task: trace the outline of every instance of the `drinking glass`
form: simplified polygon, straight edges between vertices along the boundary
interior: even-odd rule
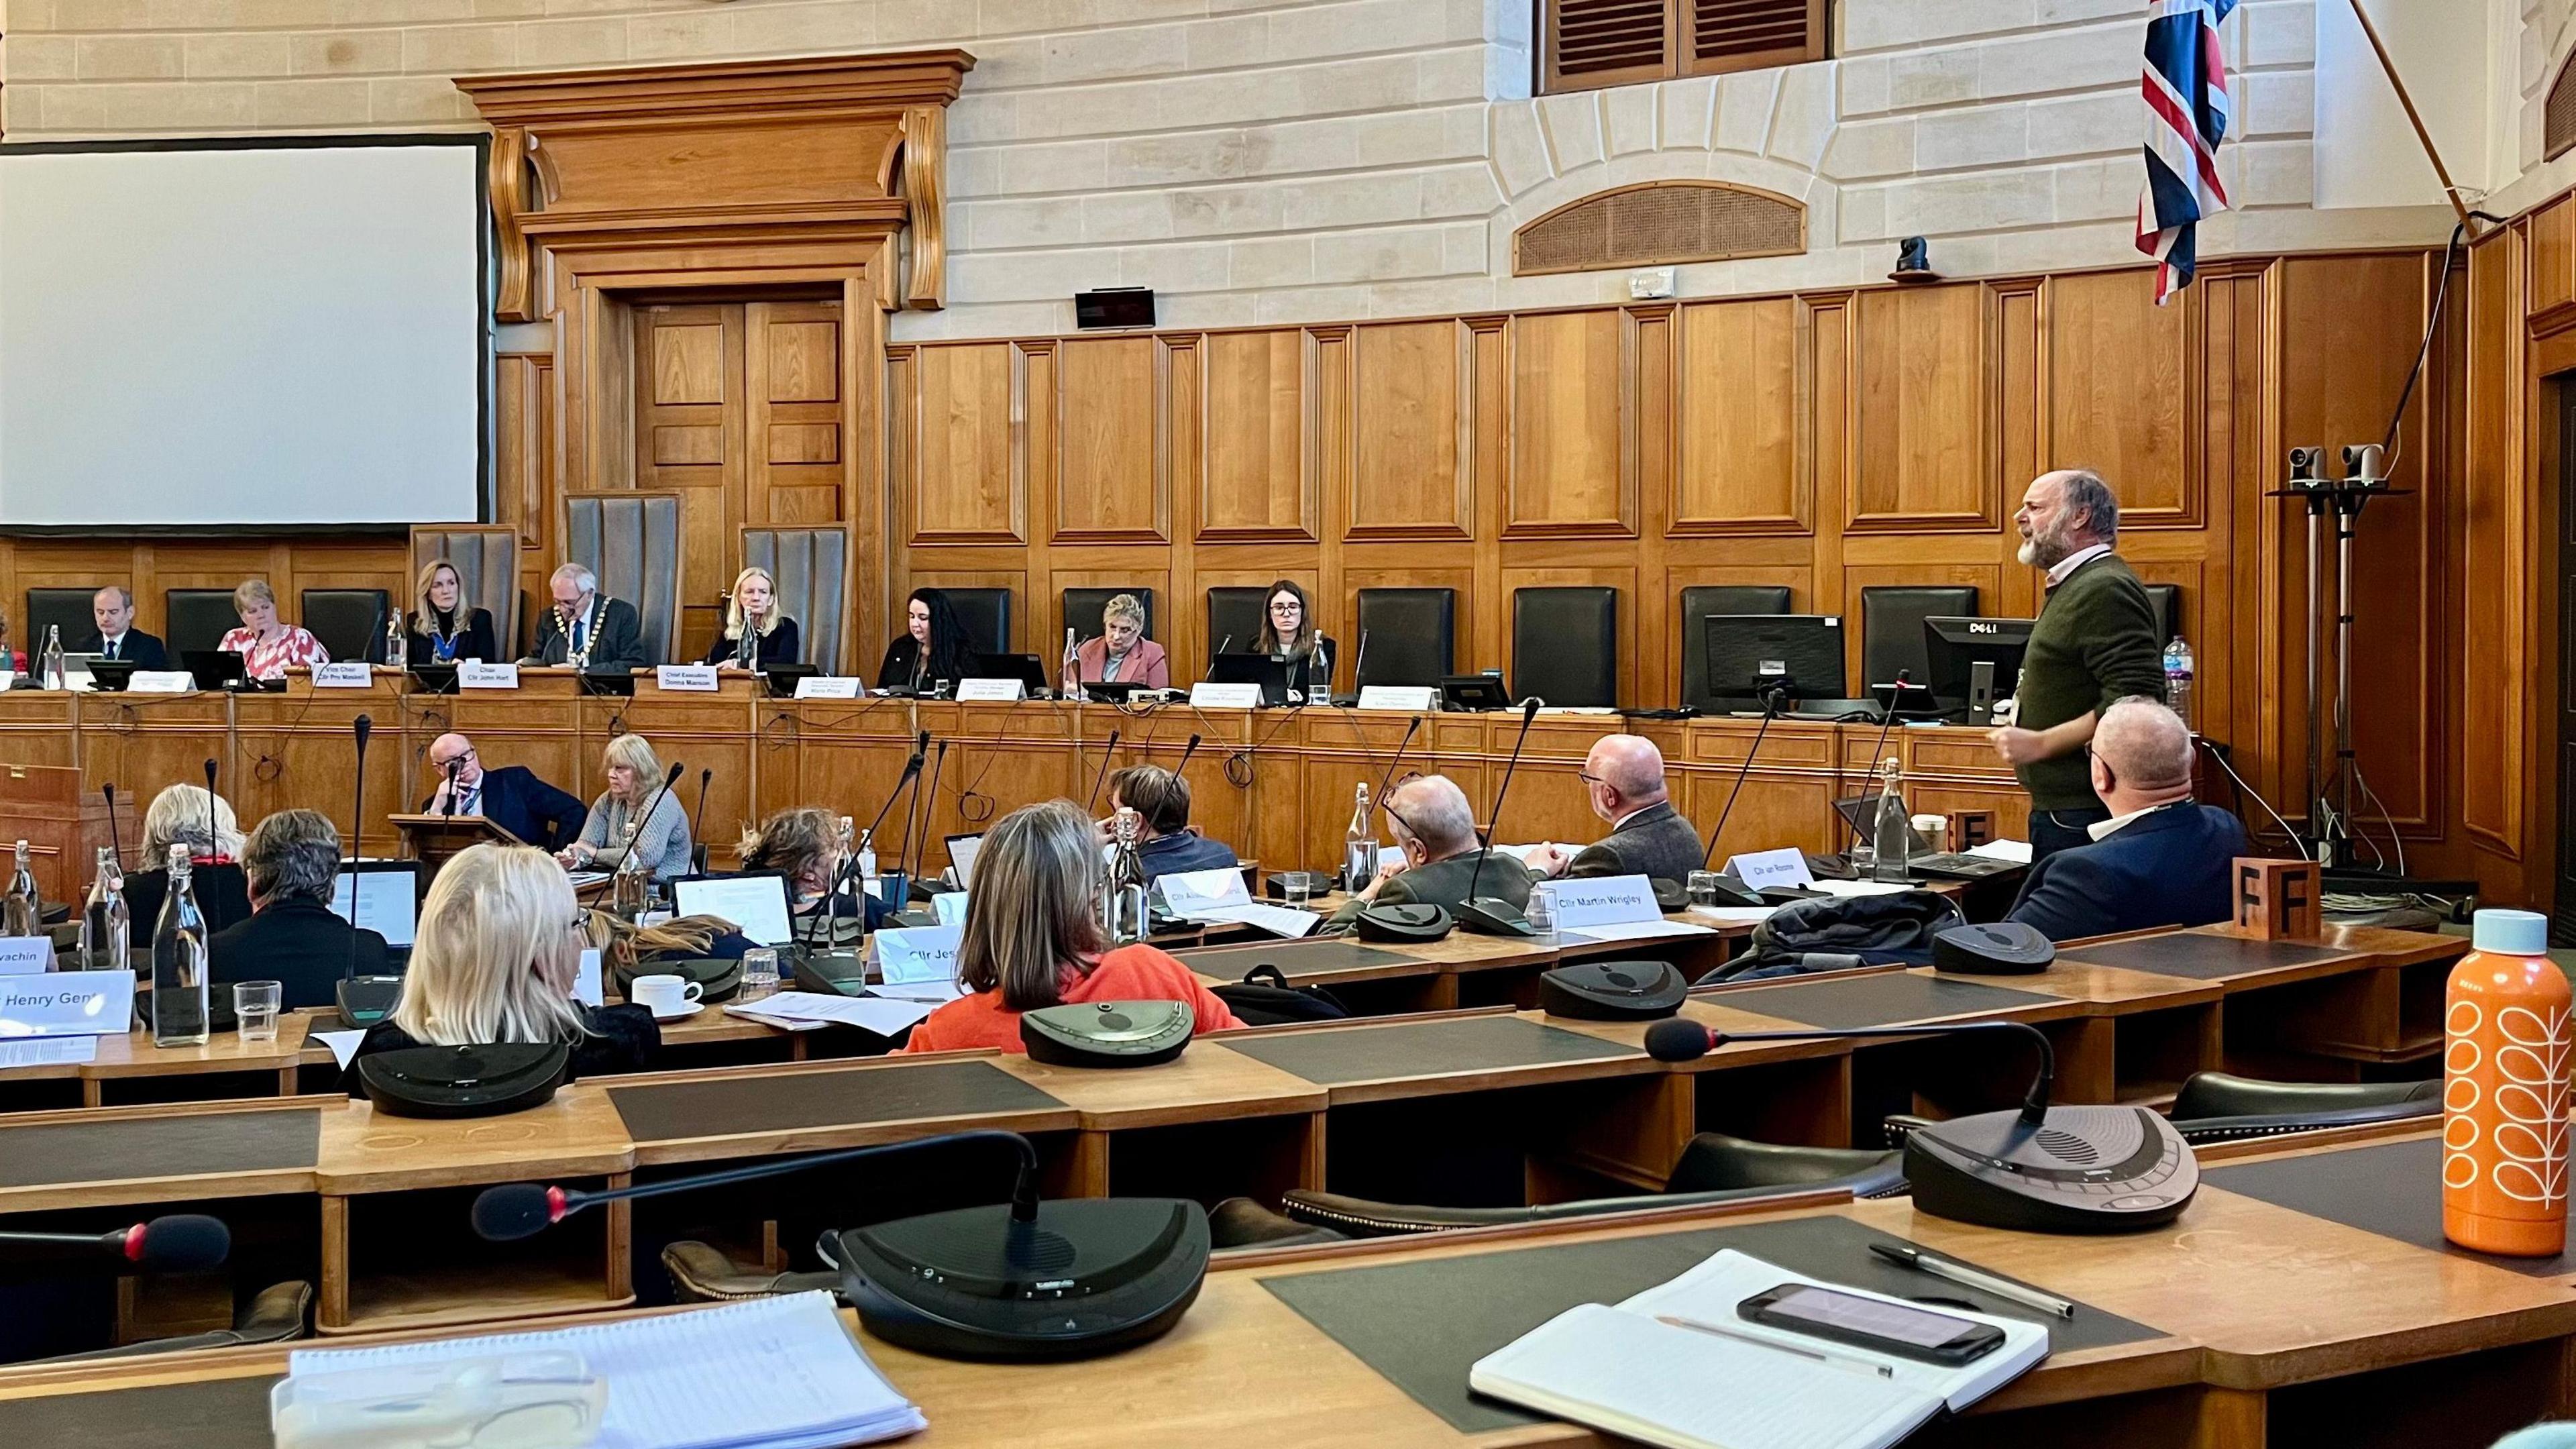
[[[278,1034],[277,1019],[281,1004],[282,983],[274,980],[236,983],[235,998],[239,1036],[246,1042],[275,1040]]]
[[[1306,908],[1310,898],[1309,879],[1305,871],[1288,872],[1281,881],[1283,904],[1290,908],[1299,909]]]
[[[1707,870],[1692,870],[1687,877],[1687,895],[1691,905],[1715,907],[1717,901],[1718,872]]]
[[[778,952],[771,948],[755,948],[745,951],[742,960],[742,974],[740,996],[748,1001],[775,994],[780,986]]]

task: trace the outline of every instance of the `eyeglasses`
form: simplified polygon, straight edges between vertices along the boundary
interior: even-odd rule
[[[1293,615],[1302,612],[1302,606],[1292,601],[1270,604],[1270,612],[1277,614],[1286,614]]]
[[[1578,779],[1589,784],[1606,784],[1607,782],[1600,777],[1592,775],[1587,771],[1578,770]]]
[[[472,748],[444,760],[433,759],[431,763],[434,768],[442,770],[459,763],[476,758],[478,752]]]

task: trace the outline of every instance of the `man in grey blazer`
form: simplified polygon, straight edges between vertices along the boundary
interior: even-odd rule
[[[1499,898],[1516,909],[1525,906],[1534,878],[1518,859],[1502,850],[1480,850],[1471,805],[1460,788],[1443,776],[1430,774],[1398,785],[1380,803],[1392,822],[1397,850],[1384,857],[1378,874],[1344,903],[1316,934],[1329,937],[1355,932],[1359,915],[1373,905],[1433,904],[1454,910],[1467,901],[1471,887],[1478,898]]]
[[[1582,773],[1593,812],[1613,827],[1610,835],[1570,856],[1552,845],[1543,864],[1550,876],[1581,878],[1641,875],[1683,887],[1690,872],[1701,869],[1706,847],[1692,822],[1681,815],[1669,801],[1663,758],[1654,742],[1634,735],[1611,735],[1598,740],[1589,753]]]

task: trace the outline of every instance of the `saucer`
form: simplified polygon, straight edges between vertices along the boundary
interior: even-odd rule
[[[656,1023],[667,1023],[686,1019],[694,1016],[705,1010],[707,1004],[703,1001],[686,1003],[685,1008],[666,1013],[657,1011],[653,1013]]]

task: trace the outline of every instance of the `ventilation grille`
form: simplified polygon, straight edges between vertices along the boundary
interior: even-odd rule
[[[2547,96],[2544,121],[2545,158],[2553,160],[2576,147],[2576,56],[2571,56],[2570,62],[2562,67]]]
[[[1543,46],[1538,80],[1543,91],[1562,91],[1773,67],[1826,59],[1830,19],[1829,0],[1541,0]]]
[[[2044,1128],[2036,1134],[2037,1145],[2052,1156],[2064,1161],[2087,1165],[2095,1163],[2098,1159],[2098,1154],[2093,1144],[2083,1137],[2054,1128]]]
[[[1658,182],[1606,192],[1568,204],[1522,227],[1515,237],[1515,275],[1525,275],[1804,253],[1806,249],[1805,210],[1801,203],[1763,191],[1716,182]]]
[[[1553,54],[1556,73],[1566,77],[1581,77],[1647,67],[1659,72],[1665,68],[1668,0],[1557,0],[1553,8]]]
[[[1815,45],[1817,7],[1808,0],[1696,0],[1692,7],[1693,35],[1691,54],[1702,63],[1782,51],[1803,50]]]

